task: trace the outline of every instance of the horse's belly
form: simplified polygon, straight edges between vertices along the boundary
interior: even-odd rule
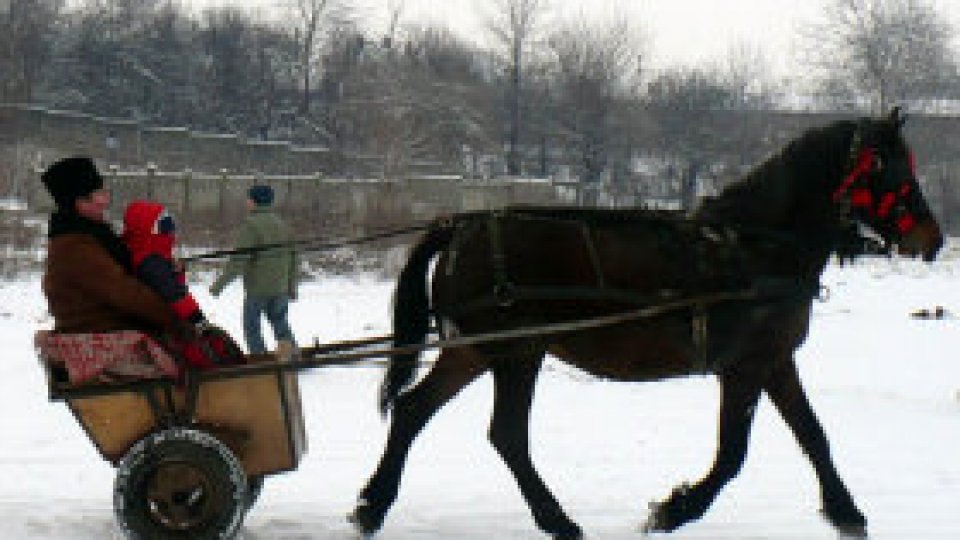
[[[694,352],[688,328],[678,324],[649,323],[642,325],[632,325],[628,327],[604,328],[581,333],[558,340],[547,349],[549,353],[563,361],[598,377],[629,381],[645,381],[687,375],[693,371]]]

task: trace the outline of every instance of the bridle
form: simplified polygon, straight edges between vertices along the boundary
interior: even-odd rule
[[[889,182],[881,182],[886,173],[880,153],[873,146],[863,146],[861,132],[858,127],[851,144],[851,165],[850,170],[832,194],[832,200],[848,218],[855,209],[865,213],[867,217],[892,227],[901,237],[910,233],[919,222],[910,210],[907,203],[913,191],[912,179],[915,178],[915,160],[912,152],[908,153],[910,177],[903,180],[891,190],[875,195],[875,190],[885,188]],[[881,180],[879,186],[877,180]]]

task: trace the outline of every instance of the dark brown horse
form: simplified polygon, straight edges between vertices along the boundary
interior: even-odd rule
[[[517,329],[543,328],[532,336],[443,349],[429,373],[411,389],[403,391],[414,379],[417,354],[393,357],[382,390],[382,407],[392,409],[393,417],[385,452],[350,518],[363,533],[377,532],[396,497],[409,446],[434,413],[480,374],[491,371],[496,394],[488,437],[514,476],[539,528],[556,538],[581,538],[581,529],[566,514],[534,468],[529,451],[529,414],[538,372],[546,353],[597,376],[627,381],[645,381],[708,372],[716,374],[722,386],[717,452],[712,467],[700,481],[679,486],[663,501],[653,504],[646,528],[668,532],[701,517],[744,462],[755,407],[764,391],[794,434],[818,475],[824,516],[841,531],[864,537],[867,523],[834,467],[826,437],[801,387],[793,355],[807,335],[813,298],[818,294],[820,276],[833,253],[857,254],[864,243],[855,226],[865,225],[902,253],[934,260],[943,239],[915,178],[913,159],[901,135],[902,120],[896,110],[886,118],[843,121],[805,133],[742,180],[704,203],[692,220],[655,212],[519,207],[462,215],[438,222],[414,248],[399,278],[394,310],[396,345],[424,343],[432,313],[445,336],[508,333]],[[432,302],[428,298],[429,263],[440,254],[432,272]]]

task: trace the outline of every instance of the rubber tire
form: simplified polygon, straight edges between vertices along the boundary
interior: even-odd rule
[[[263,488],[265,476],[253,476],[248,478],[248,487],[246,503],[246,510],[249,512],[255,504],[259,498]]]
[[[187,428],[173,428],[153,434],[137,442],[128,452],[118,465],[114,488],[114,510],[121,529],[130,540],[224,540],[234,538],[241,525],[247,508],[248,496],[248,480],[240,462],[227,446],[206,432]]]

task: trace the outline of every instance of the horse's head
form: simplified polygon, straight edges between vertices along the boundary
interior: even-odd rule
[[[944,243],[940,228],[924,197],[917,179],[913,155],[903,138],[901,130],[904,120],[898,108],[894,108],[887,118],[862,120],[855,131],[851,144],[851,164],[843,179],[833,192],[833,200],[844,216],[867,226],[877,233],[889,244],[895,245],[902,255],[921,256],[927,261],[932,261]]]

